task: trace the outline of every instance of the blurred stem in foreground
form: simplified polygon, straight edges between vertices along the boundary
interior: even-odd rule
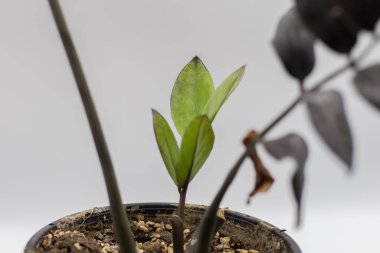
[[[118,187],[116,178],[111,159],[96,110],[77,54],[67,26],[59,4],[57,0],[48,0],[67,55],[84,107],[89,123],[102,169],[110,203],[113,224],[116,236],[119,242],[121,253],[136,253],[135,244],[126,213],[123,207],[120,194]]]

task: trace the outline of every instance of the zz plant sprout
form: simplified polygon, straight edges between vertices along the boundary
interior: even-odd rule
[[[244,74],[245,68],[244,66],[235,71],[220,84],[215,91],[212,77],[202,62],[198,57],[194,57],[184,68],[179,75],[174,85],[171,97],[171,114],[178,132],[183,137],[180,146],[178,145],[173,132],[164,117],[158,111],[153,110],[154,131],[160,152],[168,172],[178,189],[180,197],[178,213],[180,218],[183,220],[186,197],[188,186],[191,181],[199,171],[207,159],[213,147],[214,141],[214,133],[211,124],[220,108],[237,86]]]
[[[304,104],[314,127],[327,146],[347,167],[351,172],[353,157],[353,143],[350,126],[347,118],[342,95],[336,90],[321,90],[327,83],[349,70],[353,70],[354,75],[353,80],[354,87],[362,97],[377,109],[380,109],[380,63],[364,67],[363,61],[373,50],[380,38],[374,31],[380,17],[380,0],[351,1],[347,0],[296,0],[294,7],[285,14],[281,19],[273,40],[274,48],[286,70],[300,84],[299,95],[282,112],[261,131],[251,131],[244,140],[246,148],[233,165],[210,205],[206,210],[193,236],[190,246],[186,249],[186,253],[209,253],[211,241],[223,220],[217,213],[221,202],[225,194],[246,158],[250,158],[253,162],[256,174],[256,181],[251,195],[268,190],[274,181],[261,159],[255,147],[262,143],[267,152],[276,159],[290,157],[296,160],[296,169],[291,182],[297,207],[297,224],[300,224],[302,195],[305,178],[305,166],[309,151],[305,140],[296,133],[290,133],[280,138],[272,140],[265,139],[269,132],[300,104]],[[171,98],[171,112],[173,121],[182,139],[179,146],[168,123],[158,112],[153,110],[154,127],[157,143],[165,165],[180,194],[178,215],[172,216],[174,253],[183,253],[182,219],[188,185],[203,165],[210,153],[214,142],[214,135],[211,124],[220,108],[239,83],[244,73],[244,66],[234,72],[215,90],[209,73],[199,58],[195,57],[182,71],[175,82]],[[121,253],[136,253],[135,242],[126,213],[123,207],[112,163],[95,108],[80,62],[57,0],[48,0],[72,69],[90,126],[102,169],[109,199],[113,225]],[[304,85],[314,67],[315,61],[314,45],[318,39],[332,50],[347,57],[347,63],[328,74],[313,84]],[[351,54],[359,35],[364,32],[370,33],[373,39],[363,51],[355,56]]]

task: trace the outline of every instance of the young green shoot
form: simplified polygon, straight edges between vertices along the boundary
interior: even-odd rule
[[[221,107],[236,88],[244,74],[245,65],[234,72],[223,81],[215,91],[212,78],[209,72],[203,63],[198,57],[194,57],[182,70],[176,80],[171,95],[171,115],[175,126],[182,139],[179,146],[174,134],[165,118],[158,111],[153,110],[153,114],[154,130],[158,146],[163,160],[169,174],[173,181],[176,185],[179,192],[179,202],[178,215],[183,221],[184,215],[184,210],[188,185],[202,167],[207,159],[213,147],[215,137],[211,124]]]

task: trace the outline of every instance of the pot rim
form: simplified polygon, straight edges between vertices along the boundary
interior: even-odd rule
[[[289,253],[303,253],[299,247],[295,241],[283,230],[278,228],[267,222],[255,217],[242,213],[229,210],[225,210],[225,217],[242,223],[265,226],[269,231],[283,240],[287,248]],[[147,202],[145,203],[132,203],[123,205],[127,211],[131,211],[141,209],[145,211],[153,211],[168,210],[172,209],[173,211],[177,208],[178,204],[174,203],[160,202]],[[41,240],[45,234],[46,234],[51,230],[57,228],[58,223],[64,218],[61,218],[45,226],[39,230],[30,238],[25,247],[24,253],[30,253],[35,252],[35,248]],[[191,204],[187,204],[186,206],[201,211],[208,207],[207,206]],[[109,213],[110,208],[108,207],[100,208],[104,214]],[[75,213],[67,216],[73,216],[80,213]],[[92,210],[85,210],[84,212]]]

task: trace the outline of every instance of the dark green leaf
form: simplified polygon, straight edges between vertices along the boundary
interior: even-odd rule
[[[275,49],[286,69],[290,75],[302,81],[310,74],[315,64],[314,43],[313,37],[305,27],[296,9],[292,8],[280,20],[273,43]]]
[[[279,139],[268,141],[264,141],[263,143],[267,151],[275,158],[279,160],[286,157],[290,157],[296,160],[297,166],[294,174],[292,180],[293,193],[297,204],[297,226],[300,225],[301,219],[302,196],[303,192],[304,184],[304,171],[305,165],[308,155],[308,148],[306,143],[303,138],[296,134],[289,134]]]
[[[180,187],[182,187],[189,183],[196,174],[200,169],[206,160],[210,153],[212,149],[214,142],[214,134],[211,125],[211,123],[206,115],[202,115],[195,118],[186,129],[182,141],[180,151],[180,155],[179,160],[176,167],[176,173],[178,185]]]
[[[354,83],[360,94],[379,110],[380,108],[380,64],[379,64],[372,66],[363,70],[358,71],[354,79]]]
[[[168,172],[172,179],[176,184],[178,186],[175,167],[178,161],[179,157],[179,148],[173,133],[170,127],[165,119],[161,114],[154,110],[152,110],[153,116],[153,122],[155,135],[156,139],[161,155],[166,167]]]
[[[312,122],[319,134],[331,150],[347,165],[348,169],[351,169],[352,163],[353,146],[350,128],[346,116],[343,104],[343,98],[337,91],[324,91],[322,92],[313,92],[307,95],[306,98],[307,105]]]
[[[223,81],[212,95],[206,105],[202,113],[208,115],[209,118],[211,122],[213,121],[216,115],[221,107],[228,98],[239,84],[244,74],[245,70],[245,66],[243,66],[231,74],[228,78]]]
[[[345,0],[296,0],[298,10],[302,19],[307,27],[319,38],[332,49],[341,53],[349,53],[356,43],[357,39],[357,35],[359,28],[352,16],[352,14],[348,12],[344,2]]]
[[[186,128],[194,118],[202,114],[204,108],[210,97],[214,92],[214,87],[211,75],[210,74],[202,62],[198,57],[194,57],[184,68],[178,76],[172,91],[171,98],[171,114],[176,127],[181,136],[183,135]]]

